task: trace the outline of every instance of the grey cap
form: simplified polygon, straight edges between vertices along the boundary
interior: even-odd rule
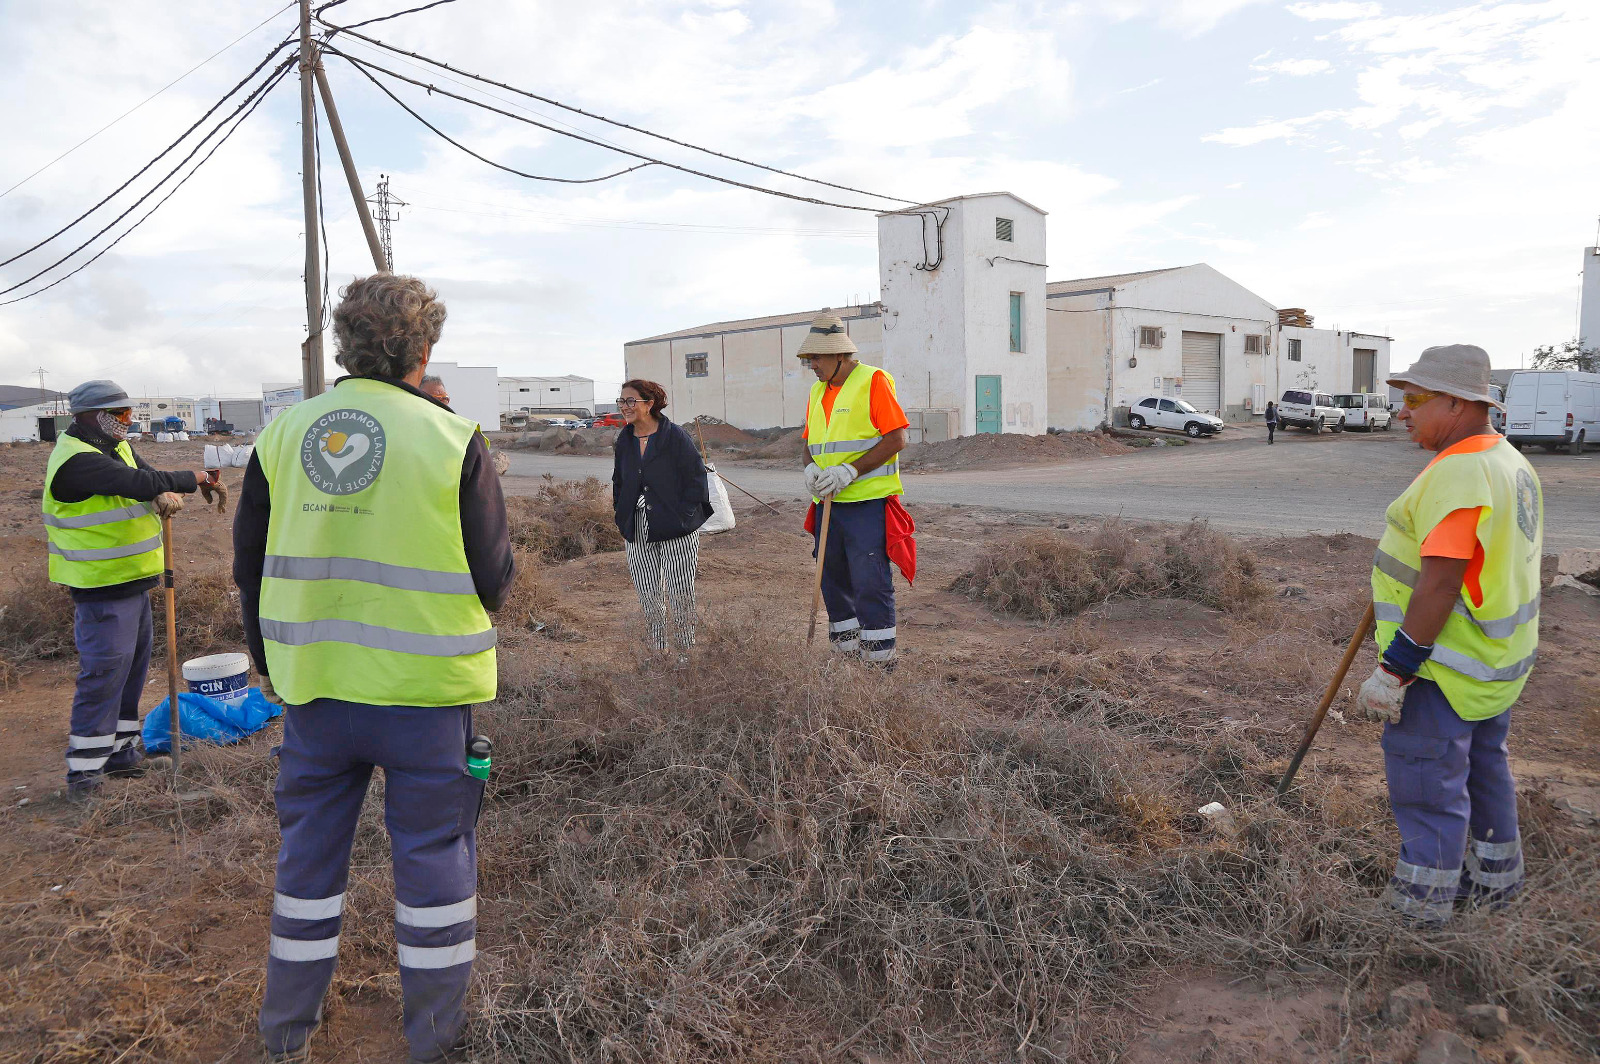
[[[1407,384],[1470,401],[1482,402],[1504,410],[1504,404],[1494,399],[1490,390],[1490,358],[1482,347],[1466,344],[1454,344],[1426,348],[1410,368],[1386,381],[1389,386],[1401,387]]]
[[[71,390],[68,396],[70,413],[75,414],[83,412],[107,409],[117,409],[133,406],[132,402],[127,394],[121,387],[111,380],[101,379],[88,381]]]

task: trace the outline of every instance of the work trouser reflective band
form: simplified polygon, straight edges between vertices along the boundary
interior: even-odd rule
[[[1490,842],[1474,838],[1470,841],[1465,860],[1466,877],[1468,890],[1474,896],[1492,899],[1508,897],[1516,892],[1525,877],[1525,872],[1520,838],[1505,842]]]
[[[830,649],[837,652],[854,653],[860,649],[861,627],[858,618],[852,617],[841,621],[830,621],[829,628]]]
[[[1396,867],[1385,894],[1385,902],[1397,911],[1412,918],[1432,923],[1442,923],[1451,916],[1461,880],[1461,869],[1446,870],[1413,864],[1397,859]]]
[[[92,736],[69,735],[68,752],[66,756],[68,773],[94,773],[104,770],[112,757],[134,745],[141,737],[141,723],[138,718],[118,717],[115,734]]]

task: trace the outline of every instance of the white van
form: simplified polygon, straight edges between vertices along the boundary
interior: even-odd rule
[[[1391,415],[1387,396],[1381,393],[1347,393],[1333,395],[1333,404],[1342,410],[1346,429],[1379,430],[1389,430],[1391,422]]]
[[[1327,393],[1299,390],[1284,390],[1277,406],[1280,427],[1286,430],[1292,427],[1320,433],[1326,429],[1341,433],[1346,426],[1345,411],[1335,406],[1333,396]]]
[[[1528,445],[1539,444],[1550,450],[1564,445],[1572,455],[1580,454],[1586,444],[1600,444],[1600,374],[1561,370],[1520,371],[1512,375],[1506,391],[1506,438],[1519,450]]]

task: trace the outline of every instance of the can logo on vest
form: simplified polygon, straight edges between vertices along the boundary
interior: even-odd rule
[[[1517,519],[1519,528],[1530,542],[1534,539],[1538,529],[1537,504],[1537,490],[1532,476],[1526,469],[1518,469],[1516,476]]]
[[[329,495],[350,495],[371,486],[382,468],[385,452],[385,435],[382,425],[367,412],[351,409],[340,409],[328,413],[317,419],[307,431],[301,444],[301,461],[304,471],[315,487]]]

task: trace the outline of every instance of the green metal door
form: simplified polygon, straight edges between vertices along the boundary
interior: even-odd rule
[[[981,375],[976,377],[976,400],[975,413],[977,433],[1001,433],[1001,378],[997,375]]]

